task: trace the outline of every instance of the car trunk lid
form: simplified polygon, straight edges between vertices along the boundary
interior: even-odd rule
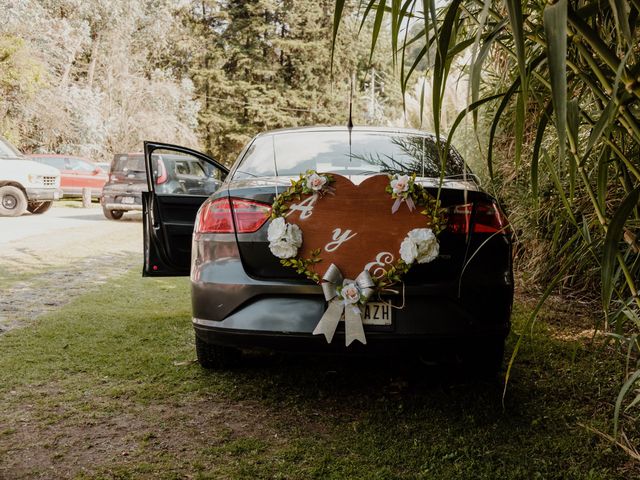
[[[439,235],[440,251],[438,258],[431,263],[414,265],[404,279],[407,284],[439,283],[456,280],[462,271],[465,262],[477,247],[481,235],[465,233],[464,226],[457,225],[457,228],[448,227]],[[243,266],[249,275],[262,279],[302,279],[292,268],[282,266],[279,259],[270,252],[267,236],[268,222],[257,231],[252,233],[237,233],[237,239]],[[475,183],[445,180],[440,191],[440,198],[442,206],[447,209],[448,216],[458,222],[463,218],[468,224],[473,222],[474,205],[494,204],[492,197],[478,189]],[[228,191],[229,197],[244,199],[271,205],[277,193],[283,192],[290,184],[291,177],[271,177],[265,178],[234,180],[230,182]],[[439,179],[418,179],[432,195],[437,196]]]

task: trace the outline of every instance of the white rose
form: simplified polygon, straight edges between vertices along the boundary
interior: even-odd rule
[[[286,237],[290,243],[294,245],[298,248],[302,245],[302,232],[298,225],[294,224],[288,224],[287,228]]]
[[[269,242],[274,242],[281,238],[285,235],[287,229],[287,225],[283,217],[279,217],[272,220],[268,228],[268,238]]]
[[[348,283],[343,286],[341,291],[341,295],[345,302],[349,304],[354,304],[359,302],[360,298],[360,291],[355,283]]]
[[[405,263],[410,264],[415,260],[418,254],[418,250],[414,241],[407,237],[402,241],[399,252],[402,259]]]
[[[409,175],[401,175],[391,180],[390,184],[394,194],[400,194],[407,191],[409,187]]]
[[[296,256],[298,249],[299,248],[285,239],[280,239],[274,242],[270,242],[269,247],[272,253],[277,257],[282,259],[286,259],[291,258]]]
[[[323,188],[327,181],[326,177],[313,173],[307,177],[306,186],[310,189],[314,191],[319,191]]]
[[[431,262],[437,258],[439,254],[439,244],[436,238],[432,242],[419,246],[419,253],[417,259],[418,263],[422,264]]]
[[[425,228],[421,228],[412,230],[408,233],[408,237],[417,244],[428,240],[429,242],[430,238],[435,238],[431,229]]]
[[[302,231],[296,224],[288,224],[282,217],[278,217],[271,222],[268,229],[268,233],[269,247],[271,251],[276,257],[284,259],[295,257],[299,248],[302,244]]]
[[[439,253],[439,243],[435,235],[431,229],[425,228],[421,229],[415,229],[409,232],[408,237],[416,244],[417,250],[416,261],[421,264],[428,263],[436,259]]]

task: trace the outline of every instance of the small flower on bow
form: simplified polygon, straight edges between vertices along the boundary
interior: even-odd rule
[[[311,175],[307,176],[306,181],[306,186],[311,190],[316,191],[320,191],[324,187],[327,182],[327,177],[323,176],[316,173],[312,173]]]
[[[330,187],[330,183],[333,181],[330,175],[319,174],[312,170],[308,170],[304,176],[301,176],[302,189],[302,193],[307,194],[317,194],[322,195],[326,193],[333,193],[334,189]]]
[[[395,175],[390,182],[393,193],[399,196],[408,191],[410,184],[410,177],[407,175],[400,175],[402,176]]]
[[[353,341],[357,340],[363,344],[367,344],[363,326],[363,308],[373,293],[375,284],[368,271],[364,270],[357,276],[355,280],[345,279],[336,264],[331,264],[325,273],[321,284],[325,299],[328,303],[328,307],[313,332],[314,335],[323,334],[329,344],[332,340],[340,319],[345,320],[345,345],[349,346]]]
[[[357,284],[348,280],[345,280],[343,285],[337,289],[339,294],[342,298],[345,304],[355,304],[360,302],[362,294]]]
[[[390,177],[390,183],[386,189],[389,194],[390,192],[392,197],[395,201],[391,210],[393,215],[397,212],[402,202],[406,202],[409,209],[411,212],[416,208],[412,196],[414,189],[415,175],[410,176],[408,175],[396,175]]]

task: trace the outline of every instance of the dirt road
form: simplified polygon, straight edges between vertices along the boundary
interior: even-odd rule
[[[109,221],[104,217],[100,208],[95,205],[90,208],[56,207],[41,215],[26,215],[16,218],[0,217],[0,333],[27,324],[51,309],[67,303],[110,278],[124,273],[131,268],[142,268],[142,226],[140,214],[126,214],[121,221]]]

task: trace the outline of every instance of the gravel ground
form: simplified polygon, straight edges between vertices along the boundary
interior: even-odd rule
[[[0,333],[28,324],[44,313],[67,303],[110,278],[121,275],[132,268],[142,268],[142,232],[141,213],[128,213],[119,221],[110,221],[105,218],[99,206],[95,205],[90,208],[55,207],[41,215],[26,215],[16,218],[0,217]]]

